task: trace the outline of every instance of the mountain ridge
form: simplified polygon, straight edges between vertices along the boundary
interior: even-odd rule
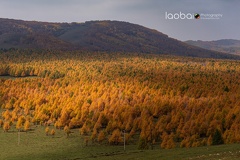
[[[238,56],[236,56],[219,52],[207,50],[197,47],[189,45],[185,43],[169,37],[165,34],[153,29],[150,29],[140,25],[119,21],[111,21],[107,20],[103,21],[88,21],[84,23],[61,23],[43,22],[6,19],[0,18],[0,48],[18,48],[23,49],[28,48],[33,49],[46,49],[69,50],[103,51],[110,52],[133,52],[148,53],[165,54],[181,56],[185,56],[209,58],[215,58],[240,59]]]
[[[230,54],[240,55],[240,40],[230,39],[219,39],[221,40],[205,41],[200,40],[194,41],[190,40],[186,41],[185,42],[191,45],[192,45],[206,49],[222,52]]]

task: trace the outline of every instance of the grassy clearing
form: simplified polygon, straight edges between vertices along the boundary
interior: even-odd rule
[[[161,159],[165,160],[172,159],[191,159],[195,160],[200,159],[230,159],[228,160],[236,159],[240,159],[240,144],[225,145],[217,146],[206,147],[190,148],[179,148],[167,150],[160,149],[159,146],[154,146],[154,150],[143,150],[145,151],[137,150],[137,145],[126,145],[126,152],[123,151],[123,146],[114,146],[94,144],[89,143],[89,146],[85,146],[83,139],[79,134],[78,130],[73,130],[73,132],[68,139],[62,130],[56,130],[56,134],[54,137],[45,135],[44,127],[36,126],[32,131],[20,133],[20,145],[18,145],[18,132],[14,130],[10,130],[8,133],[4,133],[2,129],[0,129],[0,160],[17,160],[21,159],[26,160],[63,160],[71,160],[92,159],[109,160],[116,159],[114,160],[131,159],[145,160],[148,159]]]
[[[29,76],[23,77],[19,77],[15,76],[17,77],[11,76],[0,76],[0,79],[12,79],[10,80],[25,78],[23,79],[27,79],[31,78],[29,79],[34,78],[40,78],[37,76]]]

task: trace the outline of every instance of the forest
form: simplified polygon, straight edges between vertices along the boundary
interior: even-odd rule
[[[46,135],[54,135],[56,130],[61,130],[71,137],[71,129],[79,128],[79,136],[83,136],[87,145],[88,141],[95,143],[113,145],[119,145],[123,143],[123,132],[126,137],[126,144],[138,144],[139,149],[147,149],[154,145],[167,149],[178,147],[191,147],[235,143],[240,142],[240,100],[240,62],[235,60],[221,60],[202,58],[196,58],[136,53],[118,53],[75,51],[33,50],[10,49],[0,51],[0,121],[0,125],[5,134],[12,130],[23,132],[28,132],[38,125],[46,128]],[[12,77],[5,80],[4,76]]]

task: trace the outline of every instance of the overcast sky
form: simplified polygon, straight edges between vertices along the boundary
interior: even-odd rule
[[[230,39],[240,39],[240,33],[239,29],[240,23],[240,0],[164,0],[0,0],[0,17],[5,18],[55,22],[83,22],[91,20],[114,20],[125,21],[142,25],[149,28],[155,29],[176,39],[183,40],[207,40]],[[188,13],[221,14],[224,16],[219,19],[179,20],[173,20],[165,19],[165,13],[172,13],[172,14],[181,12],[186,14]]]

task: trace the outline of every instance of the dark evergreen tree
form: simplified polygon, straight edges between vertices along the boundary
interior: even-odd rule
[[[213,136],[212,145],[219,145],[224,143],[221,132],[217,129],[214,134]]]
[[[139,141],[138,145],[138,149],[143,150],[149,149],[149,147],[146,139],[140,138]]]

